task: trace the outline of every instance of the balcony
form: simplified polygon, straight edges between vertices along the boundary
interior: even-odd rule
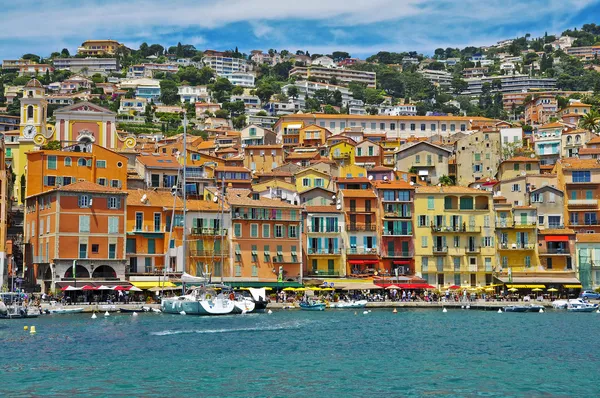
[[[542,256],[571,256],[570,249],[567,247],[563,248],[539,248],[539,255]]]
[[[600,224],[600,222],[597,220],[590,220],[590,221],[582,223],[576,222],[570,222],[569,225],[571,227],[592,227],[599,226]]]
[[[189,252],[190,257],[217,257],[222,255],[227,256],[229,255],[229,250],[226,248],[224,248],[220,250],[202,250],[190,249]]]
[[[349,224],[347,225],[346,226],[346,230],[352,232],[369,232],[376,231],[376,228],[377,229],[375,224]]]
[[[394,251],[382,250],[382,257],[386,257],[405,258],[412,258],[414,255],[414,251]]]
[[[589,208],[597,208],[598,204],[598,199],[571,199],[567,201],[568,207]]]
[[[341,249],[339,248],[334,249],[332,248],[307,248],[307,254],[310,255],[340,255],[341,253]]]
[[[439,233],[480,233],[482,228],[481,226],[466,226],[431,226],[432,232]]]
[[[307,232],[310,233],[340,233],[341,231],[341,227],[339,226],[332,227],[330,226],[316,226],[308,225],[307,228]]]
[[[378,249],[376,248],[349,248],[347,249],[346,250],[346,254],[349,255],[378,255]]]
[[[515,223],[511,220],[503,220],[501,221],[497,221],[495,225],[497,229],[498,228],[513,228],[514,224]]]
[[[444,254],[444,255],[448,253],[448,247],[446,246],[433,246],[432,250],[433,252],[433,254]]]
[[[227,229],[215,228],[191,228],[191,235],[196,235],[215,236],[227,236]]]
[[[514,228],[535,228],[537,225],[537,220],[533,219],[530,219],[526,220],[518,220],[514,222]]]
[[[340,272],[339,271],[327,270],[308,270],[307,272],[307,276],[310,277],[315,277],[334,276],[340,276]]]
[[[465,248],[465,252],[468,254],[473,254],[480,253],[481,251],[481,246],[466,246]]]
[[[499,248],[501,250],[535,250],[535,244],[531,243],[500,243]]]
[[[348,212],[351,213],[371,213],[375,212],[375,209],[372,207],[366,208],[368,207],[361,207],[351,206],[348,208]]]
[[[407,229],[399,229],[391,230],[384,228],[382,235],[387,236],[412,236],[412,232]]]
[[[297,258],[299,257],[295,256],[286,257],[282,255],[277,255],[272,258],[272,262],[274,263],[281,264],[296,264],[302,262]]]
[[[258,220],[285,221],[300,221],[296,218],[294,218],[287,214],[283,214],[280,218],[274,215],[262,215],[256,214],[254,215],[250,214],[246,214],[234,213],[232,218],[235,220],[247,220],[249,221]]]
[[[337,160],[342,160],[351,158],[349,153],[341,153],[335,154],[336,153],[332,154],[332,159]]]
[[[385,211],[384,213],[384,217],[391,218],[410,218],[412,217],[411,213],[407,212],[403,212],[399,211],[393,212]]]

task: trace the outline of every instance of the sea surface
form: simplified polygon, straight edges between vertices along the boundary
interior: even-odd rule
[[[144,397],[377,397],[431,396],[436,397],[555,397],[600,396],[600,347],[598,340],[600,314],[555,312],[535,313],[502,313],[468,310],[401,310],[396,314],[384,309],[367,313],[351,310],[327,310],[323,312],[277,311],[272,313],[218,317],[198,317],[163,314],[114,314],[91,319],[89,314],[51,315],[25,320],[0,320],[0,397],[38,396],[93,397],[115,396]],[[32,335],[22,329],[35,324],[37,333]]]

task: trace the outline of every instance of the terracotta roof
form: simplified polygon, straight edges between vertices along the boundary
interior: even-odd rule
[[[587,133],[588,131],[584,129],[576,129],[568,131],[564,131],[563,130],[562,135],[571,134],[576,134]]]
[[[580,148],[578,152],[580,156],[581,155],[596,154],[600,154],[600,147],[598,148]]]
[[[215,142],[211,140],[207,141],[204,141],[199,143],[196,147],[196,149],[211,149],[216,147]]]
[[[554,167],[554,165],[540,165],[540,170],[552,170]]]
[[[305,211],[311,213],[339,213],[342,211],[337,209],[335,205],[331,205],[327,206],[305,206]]]
[[[539,160],[538,158],[533,158],[522,156],[517,156],[503,161],[503,163],[506,162],[532,162],[536,163],[540,161]]]
[[[367,183],[372,182],[366,177],[338,177],[333,179],[339,183]]]
[[[566,235],[575,234],[575,231],[571,229],[542,229],[537,232],[541,235]]]
[[[576,242],[579,243],[600,243],[600,233],[589,233],[591,234],[585,233],[581,233],[576,235]]]
[[[562,159],[558,161],[563,165],[563,168],[568,170],[589,169],[600,169],[600,164],[598,160],[594,159],[587,159],[570,158],[566,159]]]
[[[442,187],[434,186],[421,186],[416,188],[416,193],[458,193],[456,194],[465,193],[474,193],[486,195],[490,195],[491,197],[492,192],[478,189],[460,186],[440,186]]]
[[[525,210],[538,209],[534,206],[531,206],[524,205],[520,206],[514,206],[514,209],[521,209]]]
[[[407,182],[403,180],[397,180],[393,181],[389,181],[387,182],[381,181],[376,181],[372,182],[372,185],[379,189],[415,189],[416,187]]]
[[[245,147],[245,150],[258,149],[258,150],[263,149],[282,149],[282,145],[251,145]]]
[[[377,198],[377,197],[373,191],[369,189],[365,190],[357,189],[343,189],[339,191],[344,197],[357,198]]]
[[[247,189],[229,189],[226,195],[227,201],[232,206],[247,206],[256,207],[279,208],[287,208],[298,209],[301,207],[281,200],[273,199],[262,197],[256,201],[248,196],[253,192]]]
[[[82,181],[71,184],[57,188],[55,190],[66,192],[90,192],[112,194],[122,194],[126,193],[123,190],[100,185],[89,181]]]
[[[280,171],[271,171],[269,172],[255,173],[256,178],[257,177],[264,177],[268,176],[277,177],[292,177],[294,174],[290,172]]]
[[[180,165],[176,157],[172,155],[164,154],[155,154],[141,153],[137,160],[141,163],[147,167],[156,168],[162,168],[179,169]]]
[[[557,122],[555,122],[551,123],[545,124],[539,127],[538,129],[542,129],[557,128],[561,128],[566,127],[562,124]]]
[[[40,81],[34,78],[34,79],[29,80],[24,87],[29,88],[43,88],[43,86],[40,82]]]
[[[589,144],[600,144],[600,136],[596,136],[592,138],[586,143],[586,145]]]
[[[214,171],[236,172],[244,172],[249,173],[252,171],[244,167],[232,166],[217,166]]]
[[[292,152],[286,156],[286,160],[295,159],[311,159],[319,156],[319,152],[306,152],[300,153]]]
[[[238,150],[232,147],[226,147],[228,148],[219,149],[214,152],[218,153],[238,153]]]
[[[392,172],[393,170],[393,168],[384,166],[379,165],[381,166],[376,166],[369,169],[368,171],[385,171]]]
[[[174,199],[170,192],[165,190],[144,190],[139,189],[135,190],[127,190],[128,196],[128,200],[127,202],[128,206],[150,206],[159,207],[172,208],[175,200],[176,206],[182,206],[181,199],[178,197]],[[146,195],[146,199],[145,203],[142,203],[142,199],[144,195]]]

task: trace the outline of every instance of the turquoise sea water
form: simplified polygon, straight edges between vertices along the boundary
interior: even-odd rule
[[[93,320],[88,314],[46,316],[36,319],[0,321],[0,396],[61,396],[260,397],[321,396],[337,397],[406,396],[600,396],[600,350],[597,338],[600,313],[505,313],[459,310],[402,310],[395,314],[388,310],[374,310],[367,315],[351,310],[328,310],[324,312],[278,311],[271,314],[218,317],[197,317],[161,314],[115,314]],[[33,336],[23,330],[23,325],[35,325],[38,333]]]

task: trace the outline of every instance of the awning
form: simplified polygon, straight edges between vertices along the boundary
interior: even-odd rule
[[[580,284],[566,284],[562,287],[569,289],[581,289],[582,287],[582,285]]]
[[[431,285],[424,283],[414,283],[410,284],[397,284],[400,288],[407,289],[434,289],[435,287]]]
[[[555,276],[544,276],[540,275],[538,276],[513,276],[512,279],[508,276],[496,277],[496,279],[504,284],[515,284],[524,285],[543,284],[547,285],[568,284],[577,284],[581,283],[580,280],[575,277],[569,277],[565,276],[561,277]]]
[[[532,284],[528,285],[517,285],[511,284],[506,286],[509,288],[526,289],[532,289],[537,288],[544,289],[545,287],[545,285]]]
[[[412,262],[409,260],[395,260],[391,262],[395,265],[408,265]]]
[[[175,287],[176,285],[169,281],[132,281],[131,284],[141,289],[149,289],[155,287]]]
[[[363,260],[363,263],[366,264],[379,264],[379,260]]]
[[[279,289],[287,287],[297,288],[303,286],[297,282],[270,282],[250,281],[246,282],[242,281],[240,282],[226,282],[226,284],[232,287],[245,287],[260,288],[265,287]]]
[[[567,242],[569,241],[569,237],[564,235],[546,235],[544,238],[546,242]]]
[[[286,128],[291,129],[298,129],[302,128],[302,124],[290,124],[286,126]]]
[[[365,261],[363,260],[349,260],[349,264],[354,265],[366,264],[365,263]]]
[[[429,174],[428,170],[419,170],[418,175],[422,176],[423,175],[427,176]]]

